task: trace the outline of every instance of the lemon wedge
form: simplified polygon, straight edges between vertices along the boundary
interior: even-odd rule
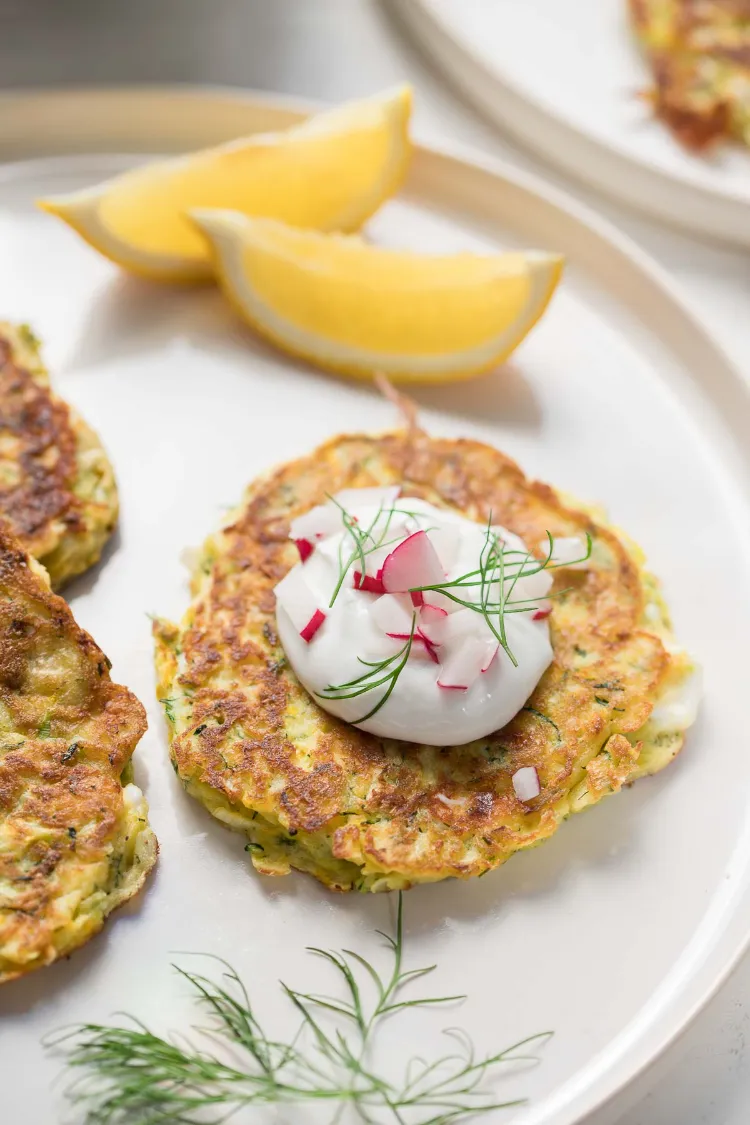
[[[482,256],[470,253],[431,256],[376,247],[355,236],[321,234],[292,228],[273,220],[252,218],[226,210],[194,210],[190,214],[213,248],[217,280],[243,317],[260,333],[286,351],[333,371],[363,378],[379,371],[396,380],[434,382],[462,379],[497,366],[517,347],[543,313],[562,273],[562,257],[535,251]]]
[[[211,275],[206,243],[185,216],[189,209],[199,207],[224,208],[280,219],[292,225],[325,230],[355,231],[399,186],[405,174],[410,152],[408,129],[412,100],[411,88],[405,86],[374,98],[355,102],[315,116],[300,125],[283,132],[250,136],[187,156],[146,165],[86,190],[38,201],[40,207],[65,221],[98,251],[126,270],[162,281],[197,281]]]

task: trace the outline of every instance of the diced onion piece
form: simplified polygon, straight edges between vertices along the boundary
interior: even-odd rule
[[[441,792],[435,794],[436,799],[448,807],[463,807],[467,802],[467,798],[450,798]]]
[[[396,547],[388,556],[383,565],[382,579],[386,591],[393,593],[408,591],[413,588],[436,584],[444,581],[445,575],[437,554],[426,532],[420,531],[411,535]]]
[[[401,488],[397,485],[383,487],[373,487],[357,489],[344,489],[335,494],[334,498],[336,502],[348,511],[365,507],[381,507],[385,510],[392,508],[400,494]]]
[[[570,567],[572,569],[585,569],[589,566],[590,560],[585,558],[587,551],[587,544],[585,539],[578,537],[562,537],[553,539],[552,557],[551,561],[554,565]],[[539,549],[544,552],[545,556],[549,553],[549,541],[545,539],[539,543]]]
[[[295,540],[304,539],[314,542],[341,532],[343,526],[341,513],[331,504],[317,506],[292,521],[290,525],[290,538]]]
[[[384,594],[373,603],[371,612],[374,623],[387,634],[408,637],[411,633],[412,627],[413,613],[405,599],[391,594]]]
[[[304,628],[300,630],[300,636],[309,644],[326,619],[326,615],[320,609],[316,609],[313,615]]]
[[[275,588],[275,592],[278,603],[288,615],[294,626],[301,634],[311,621],[319,607],[315,597],[308,585],[302,567],[294,567]]]
[[[529,801],[537,797],[541,792],[537,769],[534,767],[523,767],[515,772],[512,776],[512,782],[515,793],[519,800],[525,802]]]
[[[442,665],[437,683],[439,687],[452,690],[468,690],[478,678],[487,659],[487,641],[474,637],[468,637],[461,645]]]

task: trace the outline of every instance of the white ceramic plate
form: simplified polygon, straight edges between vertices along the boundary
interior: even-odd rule
[[[570,267],[548,314],[505,371],[473,382],[418,392],[424,421],[434,432],[483,438],[514,455],[529,472],[587,498],[605,501],[614,519],[643,544],[665,584],[679,636],[706,665],[706,703],[682,757],[672,768],[566,824],[554,840],[482,880],[414,890],[405,897],[409,962],[439,962],[441,988],[471,998],[460,1012],[409,1015],[391,1025],[385,1046],[385,1067],[419,1043],[433,1049],[441,1025],[463,1023],[483,1051],[551,1027],[556,1033],[537,1070],[507,1079],[500,1092],[531,1099],[513,1120],[530,1125],[571,1125],[606,1103],[680,1031],[729,970],[745,945],[750,921],[750,760],[745,743],[750,571],[747,437],[750,413],[746,388],[655,266],[609,226],[541,183],[509,168],[419,148],[406,193],[371,224],[376,239],[430,249],[525,244],[565,251]],[[252,476],[342,430],[393,425],[393,409],[369,389],[309,371],[255,342],[212,289],[165,289],[122,276],[61,225],[33,208],[35,196],[81,187],[133,162],[116,152],[167,150],[295,119],[286,106],[227,94],[162,91],[17,96],[0,103],[0,135],[18,162],[0,167],[0,316],[30,321],[43,338],[57,387],[99,430],[118,470],[122,496],[122,528],[101,566],[70,589],[74,612],[113,659],[115,677],[133,688],[149,708],[151,726],[136,755],[136,776],[147,792],[162,851],[157,872],[139,903],[113,917],[104,934],[64,963],[7,986],[0,993],[3,1118],[15,1125],[51,1125],[60,1118],[60,1090],[50,1085],[60,1066],[40,1048],[40,1035],[72,1020],[103,1020],[124,1007],[165,1031],[188,1017],[184,990],[169,971],[171,952],[188,948],[223,955],[236,965],[277,1027],[288,1026],[275,978],[316,989],[322,972],[302,951],[307,942],[379,955],[372,929],[389,925],[396,901],[385,896],[336,898],[303,876],[261,882],[247,862],[241,837],[224,830],[182,792],[168,763],[163,715],[154,698],[148,610],[178,616],[188,600],[180,553],[212,530]]]
[[[649,73],[629,26],[626,0],[576,0],[571,4],[553,0],[461,0],[413,0],[406,4],[390,4],[432,54],[470,97],[515,138],[579,179],[672,225],[750,247],[750,154],[739,146],[725,145],[711,156],[697,156],[683,149],[637,95],[650,84]]]

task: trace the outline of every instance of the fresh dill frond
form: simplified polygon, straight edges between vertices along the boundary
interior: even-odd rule
[[[539,1062],[529,1049],[546,1041],[551,1033],[531,1036],[502,1051],[478,1056],[467,1032],[453,1028],[444,1030],[453,1042],[449,1052],[430,1061],[421,1056],[408,1059],[399,1078],[386,1077],[375,1068],[375,1046],[383,1021],[411,1008],[431,1008],[460,1002],[464,996],[410,996],[407,989],[436,970],[436,966],[404,969],[403,899],[400,895],[394,936],[377,931],[386,942],[391,958],[390,970],[382,974],[368,958],[352,950],[331,951],[311,946],[308,951],[335,969],[342,990],[338,995],[316,994],[280,984],[300,1019],[297,1031],[287,1042],[273,1038],[265,1031],[243,982],[227,961],[216,959],[223,968],[219,981],[176,965],[172,966],[193,989],[199,1008],[212,1017],[210,1026],[192,1029],[206,1042],[197,1047],[184,1037],[163,1039],[133,1017],[130,1026],[82,1024],[47,1037],[46,1047],[63,1053],[68,1067],[80,1072],[66,1093],[70,1101],[85,1113],[85,1125],[220,1125],[245,1107],[330,1105],[335,1121],[348,1105],[364,1125],[451,1125],[488,1112],[519,1106],[525,1099],[498,1099],[488,1085],[509,1064]],[[222,1041],[230,1047],[225,1061],[217,1047]]]
[[[392,693],[400,676],[408,661],[414,640],[416,627],[416,613],[413,612],[410,633],[401,649],[391,656],[379,661],[367,661],[358,656],[358,662],[368,669],[362,675],[339,685],[330,685],[320,693],[316,693],[320,698],[336,700],[354,698],[387,684],[386,690],[371,710],[360,718],[352,721],[355,725],[369,719],[383,707]]]

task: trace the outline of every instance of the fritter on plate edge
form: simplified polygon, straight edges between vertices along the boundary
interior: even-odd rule
[[[76,413],[51,390],[48,373],[42,363],[37,340],[29,328],[0,322],[0,515],[5,517],[24,548],[45,566],[56,589],[97,562],[118,520],[118,496],[113,470],[96,434]]]
[[[0,984],[66,956],[100,930],[107,914],[138,892],[157,857],[157,842],[148,823],[146,801],[131,780],[130,758],[147,725],[144,709],[132,693],[110,680],[108,660],[88,634],[77,626],[65,601],[51,592],[45,571],[26,553],[0,520]]]

